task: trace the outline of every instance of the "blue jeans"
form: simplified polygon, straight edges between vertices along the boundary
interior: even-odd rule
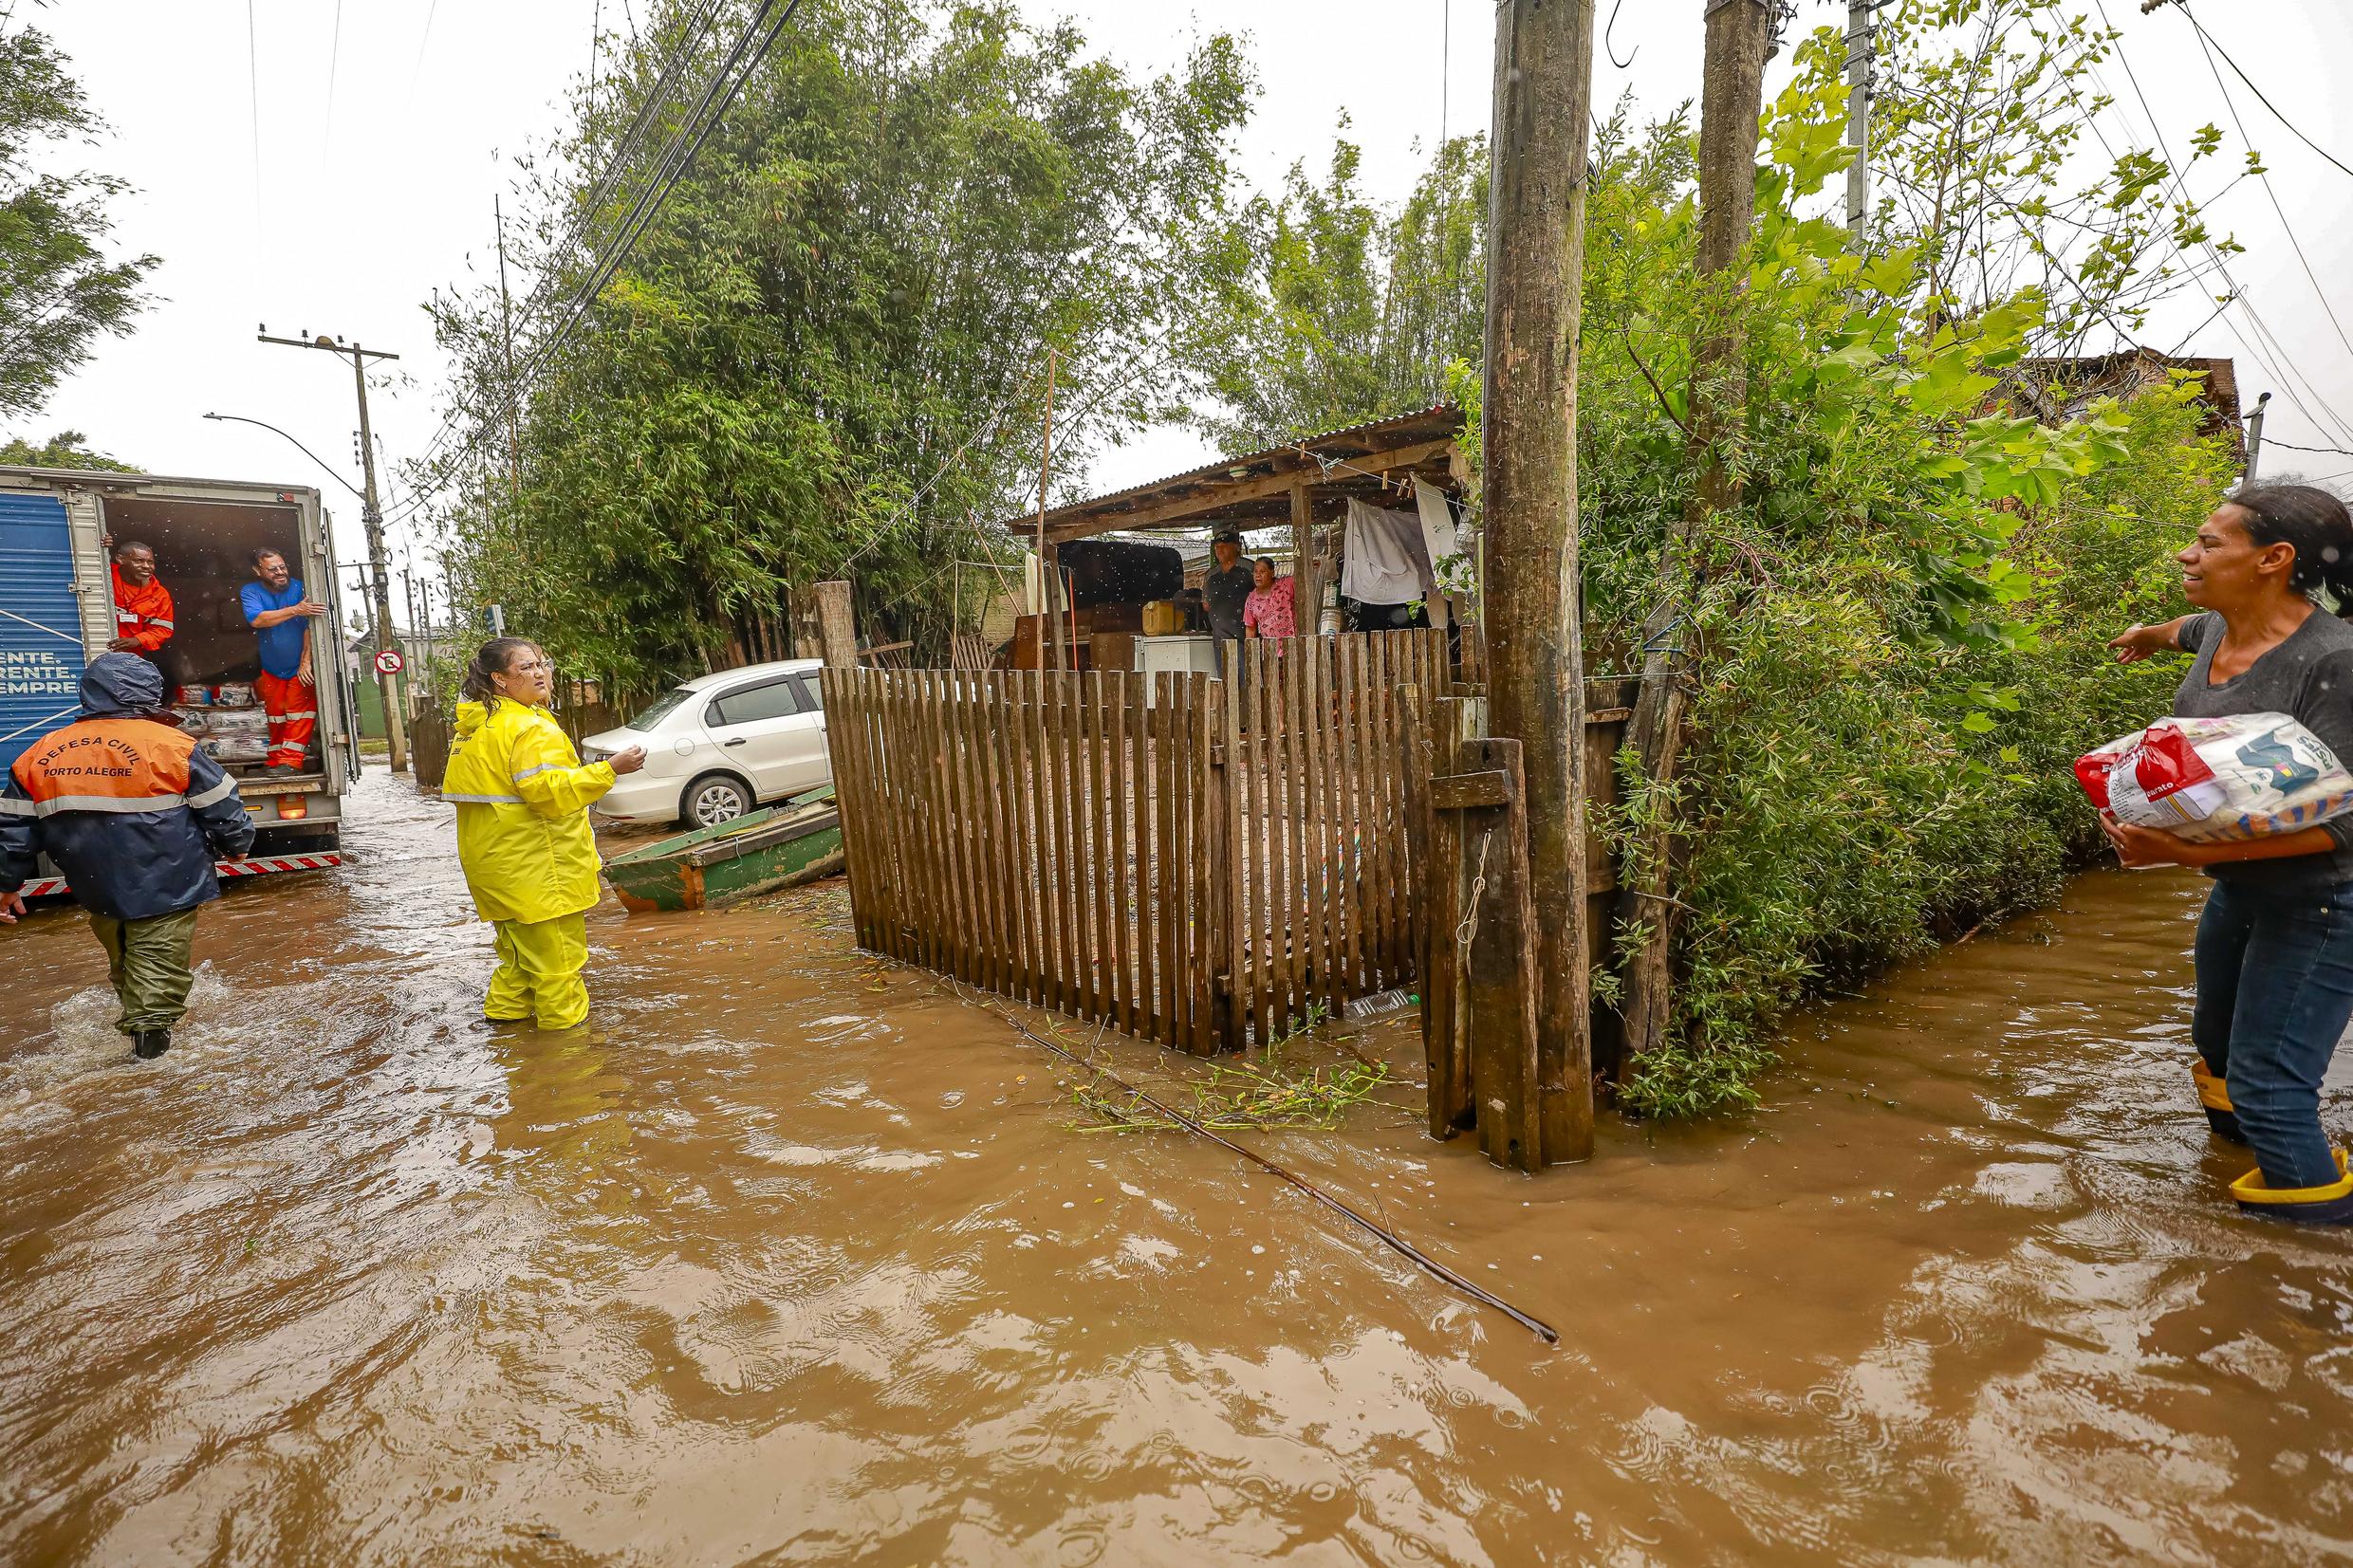
[[[2257,1157],[2266,1184],[2276,1189],[2327,1186],[2340,1180],[2332,1145],[2320,1128],[2319,1097],[2323,1078],[2353,1010],[2353,882],[2308,892],[2251,890],[2217,880],[2203,909],[2194,947],[2196,987],[2192,1038],[2211,1072],[2224,1079],[2241,1129]]]

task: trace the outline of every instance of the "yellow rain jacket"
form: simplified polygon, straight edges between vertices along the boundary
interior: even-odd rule
[[[615,774],[607,762],[582,766],[568,739],[547,710],[502,699],[489,715],[477,702],[460,703],[443,785],[443,800],[456,803],[459,860],[482,920],[539,923],[587,910],[600,901],[600,863],[585,808],[614,787]]]

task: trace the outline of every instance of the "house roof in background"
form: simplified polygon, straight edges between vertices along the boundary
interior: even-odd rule
[[[1343,508],[1349,495],[1395,494],[1417,477],[1451,490],[1459,489],[1454,443],[1467,422],[1459,407],[1439,406],[1310,435],[1245,454],[1222,457],[1182,473],[1047,510],[1044,521],[1048,538],[1059,543],[1116,531],[1197,530],[1217,524],[1251,529],[1288,522],[1291,489],[1306,485],[1320,521]],[[1008,520],[1003,526],[1017,538],[1035,536],[1035,513]]]
[[[2010,372],[2011,400],[2022,412],[2047,423],[2059,423],[2078,416],[2102,397],[2124,397],[2163,382],[2174,370],[2194,371],[2204,378],[2199,395],[2207,412],[2199,429],[2203,434],[2225,434],[2232,437],[2233,453],[2243,462],[2246,456],[2244,422],[2233,361],[2228,358],[2181,358],[2137,346],[2098,357],[2023,359]]]

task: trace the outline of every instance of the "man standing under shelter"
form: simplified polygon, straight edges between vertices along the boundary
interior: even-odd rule
[[[199,906],[219,896],[213,860],[244,856],[255,831],[234,784],[218,763],[180,730],[164,702],[164,680],[154,665],[131,654],[110,651],[90,662],[79,687],[84,717],[44,737],[17,758],[0,793],[0,924],[12,924],[27,909],[20,890],[35,874],[44,852],[53,860],[85,911],[108,959],[109,978],[121,1008],[115,1026],[132,1039],[135,1056],[150,1061],[167,1050],[193,985],[192,946]]]
[[[1202,597],[1220,665],[1238,685],[1241,677],[1236,652],[1244,634],[1244,608],[1253,584],[1252,570],[1241,560],[1241,535],[1233,528],[1221,528],[1213,535],[1213,561],[1203,575]]]
[[[247,622],[256,630],[262,671],[255,687],[266,712],[269,741],[266,775],[283,776],[302,771],[316,722],[316,687],[306,620],[325,615],[324,605],[306,597],[304,583],[293,578],[283,553],[266,546],[253,553],[254,581],[244,585],[239,596]]]

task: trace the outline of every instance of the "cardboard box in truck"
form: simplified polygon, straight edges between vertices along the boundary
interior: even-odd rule
[[[258,645],[239,604],[239,590],[253,579],[251,553],[264,545],[280,551],[306,590],[330,612],[310,623],[319,712],[311,754],[296,775],[268,776],[261,759],[244,760],[245,747],[213,743],[241,760],[223,759],[258,829],[250,856],[217,865],[224,877],[322,868],[342,863],[341,831],[350,785],[360,770],[354,707],[342,650],[343,616],[328,518],[315,488],[0,466],[0,768],[8,767],[35,740],[79,716],[77,692],[84,667],[116,636],[112,580],[102,538],[147,544],[155,552],[158,578],[174,596],[174,635],[157,655],[169,700],[182,689],[249,687],[259,671]],[[47,875],[22,890],[28,895],[68,892],[61,879]],[[259,715],[247,712],[222,728],[251,727]]]

